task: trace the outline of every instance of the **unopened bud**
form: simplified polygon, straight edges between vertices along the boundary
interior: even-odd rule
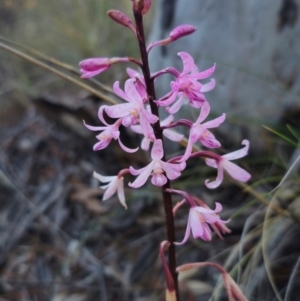
[[[170,33],[170,38],[174,41],[180,38],[191,34],[196,31],[196,27],[195,27],[191,25],[181,25],[177,27]]]
[[[195,27],[191,25],[181,25],[172,30],[168,38],[151,43],[148,47],[147,50],[148,54],[153,47],[160,46],[164,46],[168,45],[173,42],[180,38],[191,34],[196,31],[196,27]]]
[[[152,2],[152,0],[131,0],[133,3],[133,11],[135,11],[143,14],[143,15],[147,13],[151,6]]]
[[[152,0],[144,0],[144,8],[143,6],[142,14],[146,14],[150,8],[152,3]]]
[[[127,15],[120,11],[116,10],[111,10],[107,12],[107,15],[113,20],[119,24],[129,28],[130,29],[135,33],[136,33],[136,29],[131,20]]]
[[[89,78],[101,73],[105,71],[112,65],[121,62],[127,62],[130,60],[127,58],[91,58],[83,60],[79,63],[80,69],[81,74],[82,72],[82,78]]]

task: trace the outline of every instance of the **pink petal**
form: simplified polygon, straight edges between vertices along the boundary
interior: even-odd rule
[[[103,113],[108,106],[103,105],[105,106],[100,106],[100,107],[98,111],[98,117],[101,122],[107,126],[109,126],[109,124],[105,121]]]
[[[115,180],[111,182],[103,195],[103,201],[107,200],[108,199],[116,192],[118,187],[118,183],[117,180]]]
[[[202,125],[196,124],[191,127],[190,132],[189,140],[191,140],[193,144],[197,142],[200,137],[205,129],[204,129]]]
[[[141,126],[139,125],[133,125],[130,127],[133,132],[140,134],[142,134]]]
[[[166,174],[168,179],[173,180],[181,176],[180,170],[181,172],[185,167],[185,162],[183,162],[180,164],[175,164],[161,161],[161,163],[162,167]]]
[[[95,76],[107,70],[110,67],[102,67],[95,71],[86,71],[82,69],[80,70],[82,73],[81,78],[90,78]]]
[[[131,79],[128,79],[125,83],[125,89],[124,89],[126,94],[129,98],[130,100],[128,101],[132,102],[137,103],[142,103],[142,99],[135,86],[135,80]]]
[[[214,119],[203,124],[201,124],[207,128],[215,128],[219,126],[219,125],[225,121],[226,115],[224,112],[222,115]]]
[[[147,120],[145,117],[145,116],[141,111],[140,118],[140,124],[142,132],[145,137],[149,139],[154,140],[155,138],[152,126],[151,125]]]
[[[148,165],[147,164],[146,168],[143,168],[143,170],[140,174],[135,180],[133,183],[129,183],[128,185],[133,188],[138,188],[145,184],[145,183],[150,175],[153,169],[153,161]],[[130,171],[132,174],[131,170]]]
[[[174,131],[169,129],[165,129],[164,131],[163,129],[163,135],[169,139],[169,140],[177,142],[181,141],[184,137],[184,135],[182,134],[177,133]]]
[[[129,75],[129,77],[133,79],[141,77],[140,76],[140,74],[135,70],[131,68],[127,68],[126,70],[128,75]]]
[[[221,163],[223,167],[227,172],[233,179],[238,180],[242,182],[247,182],[251,177],[251,176],[248,172],[237,165],[231,162],[223,159]]]
[[[183,72],[181,73],[185,74],[191,71],[193,68],[195,64],[194,65],[194,61],[191,55],[190,55],[186,52],[181,52],[177,54],[181,57],[183,64]]]
[[[129,148],[124,145],[121,141],[122,140],[118,139],[119,144],[122,149],[126,152],[129,153],[133,153],[135,152],[140,148],[138,147],[134,149]]]
[[[217,165],[216,160],[212,159],[205,159],[206,164],[211,167],[216,168],[217,168]]]
[[[174,120],[174,116],[172,115],[170,115],[162,121],[161,120],[161,124],[160,122],[161,126],[165,126],[171,124]]]
[[[151,158],[154,160],[160,160],[163,156],[164,154],[162,141],[161,139],[157,139],[156,141],[155,139],[152,149],[151,154]]]
[[[173,103],[175,100],[177,96],[177,92],[172,92],[171,90],[170,95],[168,98],[164,99],[166,97],[165,96],[163,97],[159,100],[157,101],[155,101],[158,106],[167,106]],[[161,99],[163,99],[162,101]]]
[[[248,153],[249,145],[249,141],[247,140],[243,140],[242,143],[242,145],[245,145],[245,147],[241,149],[230,153],[222,156],[224,159],[231,160],[238,159],[243,157],[247,155]]]
[[[199,138],[202,144],[208,148],[218,148],[222,145],[220,143],[211,132],[205,129],[201,134]]]
[[[183,239],[180,243],[178,242],[174,242],[174,244],[179,245],[181,245],[185,243],[188,239],[190,235],[191,229],[191,210],[193,209],[190,209],[188,220],[187,226],[184,238]]]
[[[129,102],[130,102],[130,100],[123,90],[121,90],[119,86],[119,82],[117,81],[116,81],[113,86],[113,90],[116,95],[117,95],[121,98]]]
[[[201,106],[201,110],[198,118],[196,122],[195,123],[195,124],[199,124],[204,120],[205,120],[208,115],[209,115],[210,111],[210,106],[208,102],[206,101],[204,102],[203,102]]]
[[[167,179],[164,174],[153,174],[151,181],[153,185],[161,187],[162,186],[166,184],[167,183]]]
[[[118,188],[117,186],[118,197],[120,202],[125,208],[126,210],[127,208],[127,206],[125,202],[125,195],[124,190],[123,177],[120,179],[118,179]]]
[[[130,167],[129,169],[131,174],[136,176],[142,173],[144,169],[145,170],[148,166],[148,165],[145,167],[140,169],[136,169],[131,166]]]
[[[157,122],[159,119],[159,118],[150,112],[143,108],[142,110],[142,114],[144,115],[148,122],[152,124]]]
[[[200,91],[203,93],[211,91],[214,87],[215,87],[216,83],[214,79],[211,79],[211,81],[209,83],[205,84],[202,86]]]
[[[85,123],[85,120],[83,120],[84,126],[90,130],[93,131],[102,131],[107,129],[107,127],[105,126],[91,126]]]
[[[110,182],[116,178],[116,176],[103,176],[95,172],[93,173],[93,177],[97,179],[101,182],[103,183]]]
[[[206,78],[210,76],[214,73],[216,66],[216,64],[214,64],[213,67],[210,68],[206,70],[199,73],[192,74],[191,77],[195,78],[193,79],[198,79],[198,80]]]
[[[194,207],[190,209],[190,214],[191,224],[192,233],[194,238],[202,238],[203,234],[203,224],[205,223],[201,223],[200,219],[201,217],[201,213],[197,213],[197,211],[193,210],[196,208]]]
[[[166,111],[171,114],[173,114],[177,113],[183,104],[184,100],[184,96],[182,95],[172,106],[167,108]]]
[[[189,159],[190,155],[191,155],[194,142],[193,143],[192,135],[192,131],[191,129],[190,133],[187,146],[185,152],[183,156],[179,161],[179,162],[183,162]]]
[[[111,141],[111,139],[107,139],[109,140],[103,140],[98,142],[93,146],[93,150],[96,151],[101,150],[107,147]]]
[[[111,106],[108,106],[105,110],[108,116],[112,118],[118,118],[123,117],[129,114],[135,108],[135,104],[129,103],[125,103],[123,104],[119,104]]]
[[[141,148],[145,151],[148,151],[150,146],[150,142],[151,142],[149,139],[144,137],[142,140],[141,144]]]
[[[205,241],[210,241],[212,237],[212,232],[208,225],[209,224],[204,223],[203,225],[202,223],[203,229],[203,235],[200,237]]]
[[[214,181],[209,182],[209,180],[205,180],[205,184],[207,188],[213,189],[218,187],[221,183],[223,179],[223,169],[221,164],[218,164],[218,172],[216,180]]]

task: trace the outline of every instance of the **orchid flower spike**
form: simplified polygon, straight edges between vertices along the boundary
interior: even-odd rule
[[[202,124],[201,123],[208,115],[210,111],[210,106],[206,100],[201,108],[201,112],[197,120],[191,127],[188,142],[184,156],[180,160],[179,162],[186,161],[190,156],[192,152],[193,146],[198,140],[205,146],[209,148],[219,148],[221,145],[219,141],[215,137],[208,129],[211,128],[217,128],[220,124],[224,122],[226,115],[224,114],[217,118]]]
[[[101,182],[104,183],[109,183],[107,184],[99,187],[102,189],[106,190],[104,194],[103,195],[103,201],[107,200],[117,192],[120,203],[127,209],[127,206],[125,202],[124,185],[123,180],[123,176],[119,177],[120,176],[104,176],[94,172],[93,176]]]
[[[171,180],[178,178],[182,174],[180,173],[186,166],[185,162],[179,163],[181,164],[176,164],[165,162],[161,160],[164,155],[162,140],[159,139],[154,141],[151,153],[152,162],[145,167],[137,170],[130,166],[130,173],[133,175],[138,176],[133,183],[128,183],[129,187],[138,188],[144,185],[150,175],[152,175],[151,181],[153,185],[159,186],[163,186],[167,182],[167,178]]]
[[[216,180],[209,182],[209,180],[205,180],[205,184],[208,188],[213,189],[219,186],[223,179],[223,169],[234,179],[243,182],[247,182],[252,176],[245,170],[230,161],[244,157],[248,154],[249,144],[249,140],[243,140],[242,143],[245,147],[241,149],[225,155],[219,157],[219,160],[209,159],[205,159],[206,164],[211,167],[217,168],[218,172]]]
[[[171,114],[175,114],[186,101],[193,107],[200,108],[206,100],[204,93],[212,90],[215,86],[215,81],[213,78],[208,84],[202,84],[197,81],[203,79],[204,79],[212,75],[215,70],[215,65],[207,70],[200,72],[195,64],[193,59],[188,53],[184,52],[177,53],[181,57],[183,64],[183,70],[181,73],[174,68],[169,68],[177,79],[171,83],[172,91],[167,94],[157,101],[155,102],[160,106],[168,106],[174,104],[166,110]],[[175,103],[178,96],[179,98]]]
[[[119,128],[122,122],[122,119],[117,120],[113,125],[110,125],[106,123],[104,119],[101,115],[103,114],[102,112],[105,107],[105,106],[102,107],[100,107],[99,112],[99,117],[101,121],[106,125],[104,126],[93,126],[86,124],[84,120],[83,122],[85,126],[85,127],[92,131],[102,131],[101,133],[96,136],[96,137],[99,141],[93,146],[93,150],[96,151],[101,150],[107,147],[110,143],[112,139],[117,140],[118,140],[120,146],[125,152],[132,153],[136,152],[139,148],[132,149],[127,147],[121,142]]]
[[[109,68],[114,64],[121,62],[127,62],[131,61],[127,58],[90,58],[84,60],[79,63],[80,69],[80,71],[82,74],[81,78],[88,78],[93,77],[105,71]]]

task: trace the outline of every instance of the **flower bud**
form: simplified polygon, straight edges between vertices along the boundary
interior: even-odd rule
[[[152,2],[152,0],[131,0],[133,3],[133,11],[137,11],[143,14],[143,15],[147,13],[151,6]]]
[[[111,65],[110,60],[109,58],[91,58],[84,60],[79,63],[80,68],[80,72],[82,72],[82,78],[89,78],[101,73],[107,70],[110,66]]]
[[[152,0],[144,0],[144,8],[143,6],[142,14],[146,14],[150,8],[152,3]]]
[[[136,33],[136,31],[135,27],[132,22],[130,18],[122,12],[117,10],[111,10],[107,12],[107,15],[113,20],[119,24],[129,28],[130,29],[135,33]]]
[[[107,70],[112,65],[116,63],[123,62],[127,62],[130,60],[127,58],[90,58],[84,60],[79,63],[80,69],[81,74],[82,72],[82,78],[89,78],[101,73]]]
[[[180,38],[191,34],[196,31],[196,27],[195,27],[191,25],[181,25],[172,30],[172,32],[170,34],[170,38],[174,41]]]

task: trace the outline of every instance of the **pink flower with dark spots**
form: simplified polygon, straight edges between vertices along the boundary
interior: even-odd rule
[[[166,95],[156,102],[159,106],[168,106],[174,104],[166,110],[171,114],[175,114],[186,101],[193,107],[200,108],[206,100],[204,93],[212,90],[215,86],[215,81],[213,78],[208,84],[201,84],[198,80],[204,79],[212,75],[215,69],[215,65],[209,69],[199,72],[197,67],[194,63],[193,59],[188,53],[184,52],[177,53],[181,57],[183,64],[183,70],[181,73],[173,67],[168,69],[172,71],[171,73],[176,77],[175,81],[171,82],[172,91]],[[177,97],[179,99],[176,101]]]
[[[249,144],[249,140],[243,140],[242,143],[245,147],[241,149],[225,155],[219,157],[219,160],[209,159],[205,159],[206,164],[212,167],[217,168],[218,172],[216,180],[209,182],[209,180],[204,181],[207,187],[212,189],[218,187],[221,183],[223,179],[223,169],[234,179],[243,182],[247,182],[252,176],[245,170],[230,161],[244,157],[248,154]]]
[[[129,183],[129,187],[138,188],[144,185],[150,175],[152,175],[151,181],[153,185],[159,186],[163,186],[167,182],[167,178],[171,180],[178,178],[181,174],[180,172],[185,168],[186,164],[183,162],[179,164],[175,164],[162,161],[164,153],[163,149],[162,140],[159,139],[154,141],[151,153],[152,162],[145,167],[137,170],[130,166],[130,173],[133,175],[138,176],[133,183]]]

